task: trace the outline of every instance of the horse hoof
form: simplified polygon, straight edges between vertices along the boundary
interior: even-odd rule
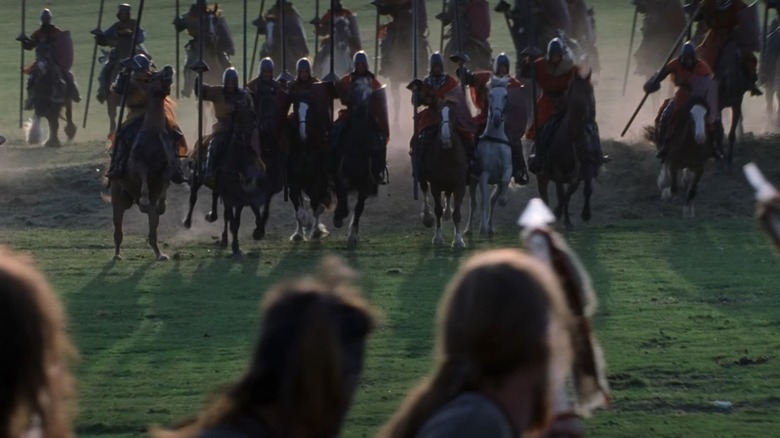
[[[329,231],[327,229],[324,224],[319,224],[318,226],[314,228],[311,234],[311,239],[314,240],[320,240],[320,239],[329,235]]]
[[[440,246],[444,244],[444,240],[441,236],[437,236],[432,239],[432,244],[434,244],[436,246]]]
[[[211,223],[215,222],[218,218],[218,214],[210,211],[205,217],[205,220],[210,223]]]
[[[236,250],[232,252],[231,257],[234,260],[239,260],[243,258],[243,254],[241,250]]]
[[[429,228],[433,226],[434,222],[434,217],[429,213],[423,213],[422,215],[422,219],[423,225],[427,228]]]
[[[57,148],[62,146],[59,140],[50,139],[45,142],[44,146],[47,147],[53,148]]]
[[[191,218],[186,218],[182,223],[182,224],[185,228],[190,229],[192,224]]]
[[[228,243],[227,239],[221,239],[218,243],[218,247],[223,248],[223,249],[228,247]]]
[[[113,257],[113,261],[120,261],[122,260],[122,256],[119,254],[115,254]]]
[[[465,243],[461,240],[455,240],[454,242],[453,240],[452,248],[456,250],[462,250],[466,248]]]
[[[349,239],[348,237],[347,248],[349,249],[353,249],[357,248],[358,244],[358,238],[356,237],[350,237]]]
[[[589,210],[583,210],[581,217],[582,217],[583,221],[587,222],[590,221],[591,217],[591,211]]]
[[[163,254],[159,254],[156,258],[156,259],[158,262],[167,261],[169,260],[169,257],[167,255]]]
[[[672,194],[671,189],[667,187],[662,190],[661,196],[661,200],[664,201],[670,201],[672,198]]]
[[[265,230],[264,230],[260,228],[256,228],[253,232],[252,236],[254,240],[258,241],[263,239],[265,236]]]
[[[300,242],[304,241],[304,236],[299,233],[296,232],[296,233],[292,235],[289,239],[292,242]]]

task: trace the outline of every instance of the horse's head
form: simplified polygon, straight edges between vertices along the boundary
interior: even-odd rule
[[[443,148],[448,149],[452,147],[452,132],[453,118],[456,117],[456,113],[455,108],[456,102],[446,96],[445,98],[439,99],[437,103],[440,119],[440,143]]]
[[[174,73],[173,69],[170,65],[166,65],[162,70],[154,73],[149,78],[147,87],[147,91],[150,96],[152,96],[163,98],[170,95],[174,77]]]
[[[368,107],[370,98],[373,91],[370,77],[367,76],[354,79],[352,82],[349,94],[350,107],[354,108],[365,109]],[[351,112],[355,114],[355,111]],[[367,114],[367,111],[363,112]]]
[[[494,129],[498,129],[504,122],[504,117],[508,96],[508,90],[509,78],[501,78],[493,77],[490,82],[489,103],[488,113],[489,123],[492,123]]]
[[[298,125],[298,130],[299,136],[301,141],[306,141],[307,137],[307,123],[309,111],[310,107],[307,99],[302,99],[297,101],[295,105],[294,112],[295,112]]]
[[[335,18],[334,25],[334,35],[336,46],[340,49],[346,49],[351,38],[351,31],[348,18],[341,16]]]
[[[590,119],[595,118],[595,102],[594,89],[591,80],[592,70],[586,66],[579,67],[572,81],[567,92],[567,111],[577,114],[582,114]]]

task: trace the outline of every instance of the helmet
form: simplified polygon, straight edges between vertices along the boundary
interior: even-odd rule
[[[273,74],[274,68],[274,64],[273,60],[269,57],[265,57],[260,61],[259,70],[261,74],[265,71],[270,71],[271,74]]]
[[[51,22],[53,18],[51,11],[47,8],[48,9],[43,9],[41,13],[40,14],[40,21],[47,24]]]
[[[439,51],[432,53],[429,59],[429,72],[433,70],[434,66],[439,66],[443,69],[444,65],[444,61],[443,57]]]
[[[558,55],[562,57],[565,51],[565,46],[563,42],[560,38],[555,38],[550,41],[548,45],[546,58],[548,61],[551,60],[554,55]]]
[[[302,57],[297,61],[296,66],[296,72],[300,72],[303,70],[307,71],[307,73],[311,74],[311,64],[307,57]]]
[[[123,3],[118,6],[117,18],[119,18],[120,14],[123,12],[127,12],[128,16],[130,15],[131,11],[131,5],[126,3]]]
[[[234,84],[235,87],[238,88],[239,81],[239,77],[238,73],[235,68],[231,67],[224,71],[222,80],[223,88],[227,86],[229,82]]]
[[[499,56],[495,59],[494,68],[494,73],[497,74],[499,73],[500,66],[506,66],[507,70],[507,72],[509,72],[510,66],[510,62],[509,57],[504,53],[502,53],[498,55]]]
[[[716,0],[716,8],[720,11],[724,11],[730,8],[733,2],[733,0]]]
[[[135,73],[142,72],[149,72],[151,69],[151,63],[149,59],[145,55],[141,54],[138,54],[133,57],[132,68]]]
[[[686,60],[690,60],[693,65],[697,60],[696,48],[692,42],[688,41],[682,46],[681,53],[679,58],[680,62],[685,63]]]
[[[366,53],[364,51],[360,50],[360,51],[356,52],[353,58],[353,64],[356,68],[359,63],[363,64],[366,70],[368,70],[369,64],[368,57]]]

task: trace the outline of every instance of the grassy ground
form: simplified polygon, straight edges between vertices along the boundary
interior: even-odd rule
[[[175,187],[160,232],[170,263],[155,264],[144,241],[145,222],[136,211],[128,214],[124,262],[111,263],[110,210],[102,201],[98,177],[104,166],[105,117],[102,106],[92,103],[90,129],[80,132],[76,143],[55,151],[21,146],[16,126],[17,72],[10,67],[0,72],[0,125],[12,143],[0,149],[0,242],[34,255],[67,304],[73,335],[82,353],[79,366],[80,413],[76,422],[79,436],[141,437],[150,423],[169,423],[198,410],[206,393],[237,377],[244,367],[255,335],[258,301],[268,286],[283,278],[309,271],[326,251],[340,254],[361,271],[368,298],[384,313],[385,323],[372,340],[364,379],[343,435],[351,437],[371,436],[397,406],[409,387],[429,370],[434,310],[444,284],[464,258],[477,249],[518,245],[515,220],[522,206],[536,193],[533,185],[511,195],[509,207],[497,212],[497,238],[471,240],[465,254],[430,246],[430,232],[419,225],[405,165],[406,126],[392,144],[393,184],[368,204],[360,249],[344,251],[344,232],[337,232],[321,244],[290,245],[285,238],[293,231],[289,206],[275,202],[267,242],[252,243],[243,229],[242,244],[249,255],[235,263],[211,243],[220,228],[203,223],[201,205],[193,232],[181,230],[177,223],[182,217],[185,191]],[[780,301],[777,297],[777,258],[753,221],[751,191],[741,178],[708,170],[700,189],[696,221],[681,220],[679,204],[658,204],[654,183],[657,167],[649,145],[605,140],[605,150],[616,158],[595,188],[593,225],[581,226],[567,236],[593,276],[601,304],[595,326],[606,353],[614,399],[613,408],[598,413],[586,423],[591,436],[773,436],[780,433],[780,378],[776,356],[780,343]],[[595,0],[604,68],[598,88],[599,118],[605,137],[616,136],[635,100],[619,95],[631,16],[629,1]],[[40,7],[52,7],[56,22],[74,32],[78,60],[75,70],[85,92],[91,48],[88,30],[95,26],[96,1],[28,2],[28,34]],[[151,50],[161,62],[173,62],[172,2],[148,2],[144,21]],[[771,179],[780,182],[780,156],[776,136],[746,137],[738,152],[738,163],[757,160]],[[18,47],[11,42],[18,32],[18,10],[9,1],[0,19],[3,40],[0,53],[10,66],[18,59]],[[345,4],[360,14],[365,47],[372,49],[373,14],[368,4]],[[494,16],[494,51],[512,51],[501,16]],[[223,1],[240,52],[240,1]],[[182,126],[193,136],[192,102],[180,103]],[[295,1],[305,19],[313,16],[312,1]],[[733,402],[732,410],[713,406],[715,399]],[[107,3],[106,22],[113,16],[115,5]],[[758,113],[762,105],[751,102],[748,112]],[[429,1],[429,17],[441,6]],[[439,33],[432,22],[431,36]]]

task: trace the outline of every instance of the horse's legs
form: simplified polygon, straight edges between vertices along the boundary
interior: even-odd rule
[[[420,187],[422,191],[423,197],[421,205],[421,213],[420,213],[423,224],[426,228],[432,227],[434,223],[434,217],[430,214],[429,193],[429,184],[424,181],[420,181]]]
[[[198,191],[201,186],[200,182],[197,181],[197,178],[193,178],[190,188],[189,203],[189,208],[186,216],[183,222],[183,226],[188,229],[191,228],[192,222],[192,216],[195,206],[197,202],[197,197]]]
[[[68,101],[65,106],[65,112],[66,122],[65,133],[68,139],[68,140],[72,140],[75,136],[77,128],[73,120],[72,102]]]
[[[741,106],[736,105],[732,109],[732,119],[730,128],[728,136],[729,144],[729,149],[726,160],[727,168],[730,172],[733,162],[734,147],[736,140],[736,132],[739,125],[742,117],[742,113]]]
[[[542,176],[537,176],[537,180],[538,192],[541,198],[545,204],[549,206],[549,201],[548,186],[550,181],[548,177]]]
[[[303,224],[305,212],[301,208],[301,195],[300,188],[296,187],[291,187],[289,197],[292,203],[294,210],[294,214],[296,222],[296,228],[294,233],[290,236],[289,240],[292,242],[297,242],[305,240],[304,233],[304,229]]]
[[[465,186],[458,188],[452,195],[453,199],[452,218],[455,231],[454,239],[452,245],[453,249],[465,249],[465,245],[461,233],[461,221],[462,217],[461,212],[463,200],[465,196]]]
[[[159,216],[154,209],[150,209],[147,213],[149,229],[148,232],[148,240],[149,244],[153,250],[157,261],[164,261],[168,260],[168,256],[164,255],[160,250],[158,246],[157,237],[157,230],[159,223]]]
[[[117,124],[116,120],[117,114],[117,106],[113,103],[113,99],[109,97],[106,101],[107,112],[108,114],[110,126],[110,133],[116,132]]]
[[[393,125],[396,129],[400,129],[399,120],[400,106],[400,102],[401,98],[399,94],[399,85],[397,81],[390,81],[390,91],[392,98],[393,122],[392,120]]]
[[[587,177],[584,181],[584,188],[583,192],[584,196],[584,204],[582,212],[581,217],[583,221],[588,222],[591,218],[591,211],[590,202],[593,191],[592,179]]]
[[[349,249],[356,248],[358,243],[359,237],[359,224],[360,218],[364,210],[365,204],[368,194],[362,191],[358,194],[358,199],[355,206],[352,218],[350,225],[350,232],[347,245]]]
[[[111,196],[113,219],[113,237],[115,245],[115,253],[113,258],[116,262],[122,259],[120,249],[123,239],[123,218],[128,202],[122,202],[125,196],[123,194],[119,184],[115,182],[112,187],[112,198]]]
[[[337,206],[334,215],[333,223],[335,228],[341,228],[343,225],[343,220],[347,217],[349,213],[348,194],[348,190],[344,187],[340,187],[340,184],[337,183],[336,193],[337,201]]]
[[[57,147],[61,146],[58,136],[59,126],[59,114],[50,114],[46,116],[49,126],[49,137],[44,145],[47,147]]]
[[[311,207],[313,215],[313,223],[310,238],[314,240],[319,240],[329,234],[329,232],[324,224],[321,223],[320,218],[321,214],[326,210],[323,205],[317,201],[311,200]]]
[[[442,245],[444,242],[441,226],[442,224],[442,218],[444,210],[444,206],[442,200],[443,196],[447,196],[437,187],[431,187],[431,192],[433,199],[434,203],[435,225],[435,229],[434,236],[431,242],[435,245]]]
[[[555,182],[557,201],[556,207],[554,209],[554,213],[557,219],[560,219],[565,211],[565,205],[564,205],[566,197],[566,191],[563,183]]]
[[[469,184],[468,191],[469,189],[470,205],[469,212],[467,222],[463,234],[468,236],[472,234],[472,226],[474,214],[477,208],[477,202],[476,193],[477,185],[476,181],[471,180]]]
[[[167,208],[167,191],[169,187],[169,183],[163,183],[158,199],[157,199],[155,208],[158,215],[161,216],[164,214]]]
[[[481,212],[480,235],[489,235],[489,224],[490,198],[490,194],[489,192],[490,186],[488,182],[488,172],[483,172],[479,178],[479,183],[481,203]]]
[[[694,205],[693,200],[697,193],[697,187],[700,180],[703,174],[703,165],[699,165],[692,171],[694,174],[692,179],[689,183],[685,204],[683,208],[683,216],[685,217],[687,212],[688,217],[692,218],[695,216]]]
[[[225,204],[225,208],[222,214],[222,236],[221,236],[218,244],[220,248],[227,248],[227,231],[230,224],[230,220],[233,216],[233,207],[229,207]]]
[[[679,191],[678,182],[678,175],[679,169],[675,166],[669,165],[670,191],[672,196],[676,196]]]
[[[138,203],[139,205],[139,209],[144,213],[148,213],[150,208],[149,188],[148,179],[148,175],[146,171],[139,172],[139,174],[141,181],[141,185],[140,198]]]
[[[265,228],[270,215],[270,205],[272,198],[269,194],[265,199],[262,213],[258,217],[258,213],[259,206],[256,205],[251,207],[254,213],[255,211],[256,223],[256,227],[253,233],[253,240],[260,240],[264,238],[265,234]]]
[[[232,254],[233,258],[240,258],[242,254],[239,247],[238,235],[243,207],[242,205],[238,205],[231,208],[231,217],[229,222],[230,224],[230,229],[232,236]]]
[[[488,235],[493,237],[494,231],[492,221],[495,208],[496,204],[501,202],[499,200],[506,197],[505,192],[506,188],[503,184],[498,184],[491,194],[490,199],[490,206],[488,214],[488,220],[487,224],[488,228]]]
[[[255,218],[255,228],[252,235],[254,240],[262,240],[265,235],[265,222],[263,219],[263,215],[260,211],[260,206],[256,204],[251,204],[250,208]],[[267,212],[267,207],[263,210]]]
[[[442,217],[444,221],[450,220],[452,211],[451,208],[451,196],[445,193],[441,196],[443,196],[442,202],[443,206],[443,215]]]
[[[210,210],[205,217],[207,222],[211,223],[215,222],[218,218],[218,205],[219,195],[216,190],[212,190],[212,204]]]

